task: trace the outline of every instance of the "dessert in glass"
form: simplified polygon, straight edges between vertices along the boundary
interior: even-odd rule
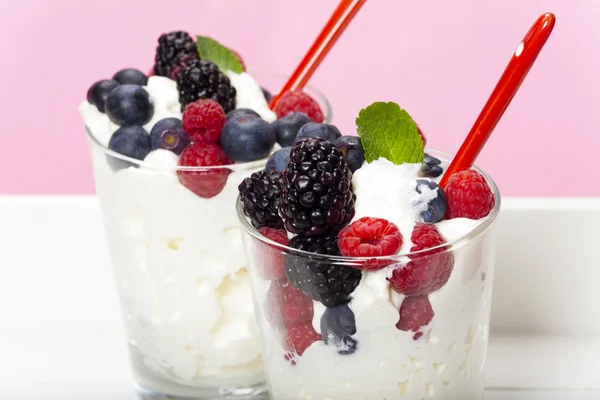
[[[455,173],[444,188],[438,186],[452,156],[424,148],[425,138],[409,114],[394,103],[377,102],[362,110],[357,120],[358,137],[331,135],[332,128],[319,137],[302,138],[291,148],[287,157],[279,163],[268,162],[267,168],[242,181],[237,205],[238,215],[245,230],[244,243],[257,319],[261,330],[263,355],[270,394],[276,400],[441,399],[482,399],[484,387],[484,364],[488,339],[494,263],[493,225],[501,203],[498,189],[490,177],[476,167]],[[261,225],[256,215],[257,205],[267,205],[278,210],[284,229]]]
[[[186,32],[177,31],[160,35],[153,70],[147,75],[136,69],[122,69],[110,79],[98,81],[89,88],[87,99],[80,107],[90,143],[95,179],[122,309],[135,381],[139,393],[162,398],[248,398],[265,392],[263,365],[258,328],[255,321],[241,237],[242,229],[236,214],[235,203],[239,181],[264,167],[268,157],[279,148],[289,146],[302,125],[309,123],[321,126],[330,121],[331,111],[327,100],[315,89],[287,93],[272,111],[267,104],[271,94],[264,88],[278,89],[287,77],[270,73],[247,73],[238,54],[208,37],[192,37]],[[263,223],[280,228],[277,214],[262,213]]]

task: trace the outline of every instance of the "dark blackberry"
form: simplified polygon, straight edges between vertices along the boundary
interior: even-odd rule
[[[196,48],[196,43],[188,33],[183,31],[173,32],[162,34],[158,40],[158,45],[156,51],[154,70],[155,75],[168,77],[173,79],[171,71],[175,67],[180,67],[184,64],[199,58]]]
[[[440,176],[443,172],[443,168],[441,164],[441,160],[426,153],[425,152],[422,166],[419,172],[419,176],[424,177],[432,178],[436,178]]]
[[[283,181],[280,212],[287,230],[292,233],[306,235],[320,235],[328,233],[337,233],[343,226],[351,221],[355,212],[354,208],[355,198],[351,184],[352,174],[340,150],[331,143],[319,137],[300,140],[292,149],[290,153],[290,161],[287,168],[283,174]]]
[[[250,218],[252,225],[256,228],[266,227],[283,229],[283,222],[278,214],[278,209],[280,201],[281,173],[277,171],[264,171],[264,170],[252,174],[250,177],[244,179],[238,187],[245,215]]]
[[[336,234],[329,234],[320,236],[296,236],[290,240],[289,246],[296,249],[316,253],[314,257],[309,257],[291,254],[285,255],[285,273],[289,280],[297,287],[327,307],[335,307],[342,304],[346,304],[351,293],[356,289],[362,276],[361,271],[350,266],[344,265],[336,265],[328,262],[326,258],[317,256],[316,254],[335,256],[340,256]]]
[[[179,100],[183,111],[188,104],[202,98],[212,99],[218,102],[226,113],[235,109],[236,99],[236,89],[232,86],[228,77],[219,70],[218,66],[211,62],[203,60],[195,60],[191,62],[182,70],[177,78],[177,85],[179,92]]]

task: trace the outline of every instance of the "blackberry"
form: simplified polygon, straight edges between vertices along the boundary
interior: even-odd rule
[[[283,222],[278,214],[278,209],[280,201],[281,173],[277,171],[263,171],[253,173],[250,177],[244,179],[238,188],[243,206],[244,214],[249,217],[253,226],[257,229],[264,227],[276,228],[283,229]]]
[[[179,100],[183,111],[188,104],[202,98],[212,99],[218,102],[222,107],[225,113],[227,113],[235,109],[236,99],[236,89],[232,86],[228,77],[219,70],[218,66],[211,62],[204,60],[193,60],[180,72],[177,78],[177,85],[179,92]]]
[[[350,266],[332,264],[326,258],[317,256],[316,254],[335,256],[341,255],[337,244],[337,235],[333,234],[318,236],[296,236],[290,240],[289,246],[296,249],[316,253],[314,257],[298,256],[291,254],[285,255],[285,273],[289,280],[297,287],[327,307],[334,307],[349,302],[348,298],[358,285],[362,275],[361,271]]]
[[[187,32],[179,31],[162,34],[158,40],[158,45],[156,51],[154,70],[155,75],[168,77],[173,79],[171,72],[174,67],[181,67],[183,63],[188,63],[192,60],[197,60],[199,57],[196,48],[196,43]]]
[[[351,185],[352,174],[340,150],[331,143],[322,138],[316,137],[301,140],[292,149],[290,153],[290,161],[287,168],[283,174],[283,181],[280,212],[287,230],[292,233],[306,235],[320,235],[328,233],[336,233],[353,218],[355,212],[354,208],[355,198]]]

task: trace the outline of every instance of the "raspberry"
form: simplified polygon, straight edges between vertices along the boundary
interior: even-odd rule
[[[457,173],[451,176],[445,188],[448,204],[447,219],[463,217],[463,218],[478,219],[482,218],[488,215],[493,208],[495,203],[495,197],[486,179],[477,171],[469,169]]]
[[[203,141],[208,142],[219,143],[222,129],[226,121],[226,116],[221,106],[215,101],[211,99],[200,99],[188,105],[183,113],[182,120],[182,126],[184,131],[190,140],[194,142],[198,142]]]
[[[447,282],[453,269],[454,261],[453,255],[444,248],[433,250],[415,256],[411,256],[411,260],[403,267],[394,270],[391,277],[388,280],[391,287],[400,293],[408,296],[425,295],[433,292],[444,286]],[[416,252],[441,245],[446,242],[433,224],[417,223],[412,233],[411,240],[414,244],[411,248],[411,252]]]
[[[258,229],[264,226],[275,228],[283,228],[283,222],[278,214],[278,210],[280,203],[280,191],[282,183],[282,175],[277,171],[267,171],[264,170],[254,173],[249,177],[244,179],[238,187],[245,215],[250,218],[252,225]]]
[[[228,77],[220,71],[217,65],[211,62],[204,60],[193,60],[184,67],[177,78],[177,86],[179,93],[179,99],[182,111],[184,111],[187,105],[197,100],[206,98],[215,100],[220,104],[226,113],[235,109],[236,99],[236,89],[232,86]]]
[[[158,45],[155,58],[154,73],[159,76],[171,77],[171,73],[173,68],[182,64],[182,62],[188,62],[193,59],[199,59],[195,42],[187,32],[179,31],[162,34],[158,40]]]
[[[197,195],[204,198],[210,198],[215,196],[221,192],[227,181],[228,176],[232,171],[227,168],[213,168],[215,169],[197,170],[199,171],[177,170],[177,174],[180,182],[190,190]],[[179,161],[180,166],[198,167],[207,166],[215,166],[232,164],[232,161],[227,158],[221,148],[217,144],[200,142],[189,145],[185,148],[181,154]]]
[[[399,311],[399,320],[396,325],[397,329],[404,331],[410,331],[417,332],[422,327],[430,323],[434,316],[434,312],[432,308],[427,295],[422,295],[420,296],[416,296],[406,297],[403,301]],[[416,341],[421,335],[417,334],[413,337]]]
[[[289,351],[295,350],[300,357],[308,347],[313,343],[323,339],[314,329],[311,322],[307,322],[305,323],[291,328],[287,331],[286,340],[286,346]]]
[[[417,125],[417,130],[422,139],[423,143],[424,148],[425,147],[427,142],[426,138],[421,129]]]
[[[267,294],[265,308],[265,314],[271,325],[277,328],[280,327],[290,328],[296,326],[312,321],[314,314],[313,303],[312,299],[285,279],[284,281],[272,281]]]
[[[317,102],[308,95],[303,92],[297,91],[291,91],[282,95],[275,107],[273,111],[277,114],[278,119],[283,117],[293,112],[303,112],[314,122],[320,123],[324,121],[324,116]]]
[[[338,244],[340,251],[343,256],[357,257],[373,257],[390,256],[395,254],[399,251],[403,241],[402,236],[396,225],[382,218],[377,218],[363,217],[341,230],[338,235]],[[361,266],[361,269],[368,270],[380,269],[389,264],[384,262],[367,262]]]
[[[246,71],[246,67],[244,62],[239,53],[236,51],[230,48],[228,49],[236,56],[239,61],[241,65],[243,70]]]
[[[285,278],[284,261],[284,256],[279,249],[269,246],[262,249],[261,248],[260,261],[257,265],[258,273],[262,278],[270,280],[278,280]],[[261,234],[277,243],[287,246],[289,241],[286,231],[279,229],[275,229],[267,227],[263,227],[258,230]]]

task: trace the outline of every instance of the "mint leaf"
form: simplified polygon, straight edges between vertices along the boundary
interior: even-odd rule
[[[385,158],[397,165],[404,163],[419,163],[423,161],[424,151],[424,146],[422,138],[418,132],[416,124],[408,113],[397,104],[392,102],[376,102],[361,110],[356,121],[358,135],[361,139],[366,161],[369,163],[381,157]]]
[[[228,48],[211,38],[203,36],[196,36],[196,46],[200,58],[211,62],[217,65],[222,72],[228,71],[229,70],[239,74],[243,72],[243,68],[239,60]]]

